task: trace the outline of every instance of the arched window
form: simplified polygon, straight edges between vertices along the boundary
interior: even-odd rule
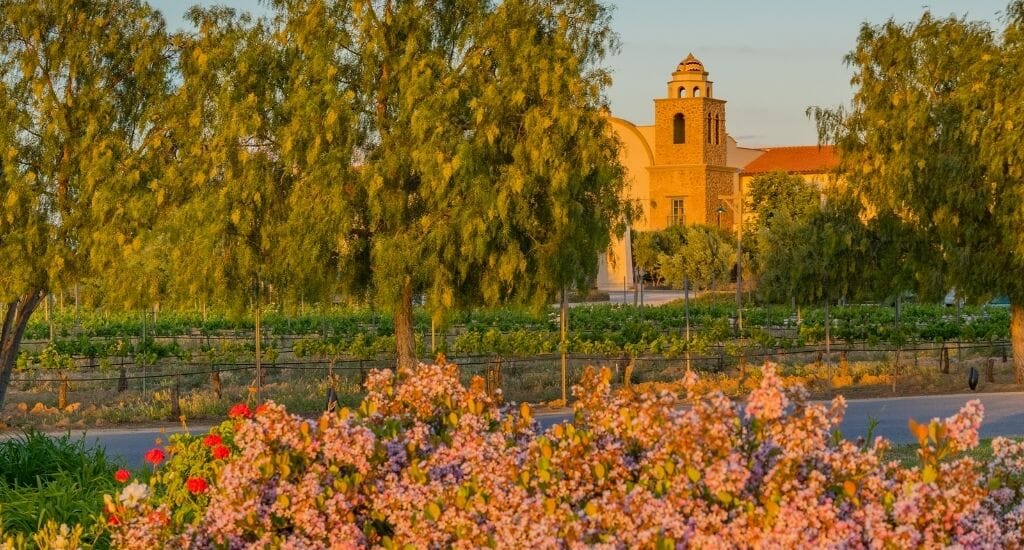
[[[694,87],[693,92],[693,97],[700,97],[701,95],[701,91],[699,87]]]
[[[685,87],[681,87],[678,89],[677,96],[679,98],[685,98],[686,96],[686,91]]]
[[[719,144],[720,128],[720,118],[717,114],[714,121],[714,142],[716,145]]]
[[[712,116],[710,113],[707,115],[706,136],[707,143],[712,143]]]
[[[680,144],[685,143],[685,118],[683,114],[679,113],[673,117],[673,144]]]

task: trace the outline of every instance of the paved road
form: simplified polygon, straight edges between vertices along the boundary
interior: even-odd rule
[[[908,419],[913,418],[918,421],[927,421],[935,417],[942,418],[955,414],[969,399],[980,399],[985,409],[985,416],[980,432],[981,437],[1008,436],[1024,435],[1024,392],[1002,393],[943,395],[848,400],[846,414],[840,428],[844,437],[851,439],[866,436],[871,420],[878,421],[873,433],[897,443],[909,443],[914,441],[908,430]],[[551,413],[537,416],[543,426],[549,426],[555,423],[567,421],[571,416],[567,413]]]
[[[953,414],[969,399],[980,399],[985,407],[985,418],[981,430],[981,437],[991,437],[999,435],[1024,435],[1024,392],[1009,393],[971,394],[849,400],[847,414],[840,429],[846,438],[856,438],[866,435],[870,419],[879,421],[874,433],[898,443],[910,443],[912,439],[907,428],[907,420],[912,417],[919,421],[927,421],[934,417],[944,417]],[[156,439],[160,438],[166,443],[169,434],[182,431],[180,425],[163,428],[128,429],[81,431],[71,431],[73,437],[85,436],[89,445],[104,445],[109,454],[122,459],[129,465],[135,467],[142,465],[142,454],[153,446]],[[543,427],[570,420],[571,413],[566,411],[536,414]],[[206,432],[208,426],[193,426],[190,431],[197,434]]]
[[[644,289],[644,304],[650,306],[659,306],[675,300],[684,298],[684,292],[680,290],[656,290]],[[633,289],[623,290],[619,288],[617,289],[604,289],[609,295],[609,302],[600,302],[598,303],[625,304],[632,305],[637,298]],[[696,297],[702,293],[697,292],[693,292],[690,297]],[[574,305],[585,305],[583,304],[571,304]]]

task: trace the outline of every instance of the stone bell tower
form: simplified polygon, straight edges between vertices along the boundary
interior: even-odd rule
[[[733,171],[726,167],[726,146],[725,101],[714,97],[712,84],[703,64],[691,52],[677,67],[667,84],[667,96],[660,99],[655,99],[654,164],[650,169],[652,206],[650,224],[658,229],[676,224],[716,224],[721,195],[731,192]],[[731,215],[722,219],[723,227],[731,226]]]

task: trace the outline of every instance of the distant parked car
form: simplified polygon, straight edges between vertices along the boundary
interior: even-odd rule
[[[958,297],[955,289],[948,291],[948,293],[943,300],[943,304],[948,307],[957,306],[958,301],[960,306],[964,306],[964,300],[962,297]]]
[[[1010,301],[1008,296],[996,296],[985,305],[993,307],[1010,307]]]

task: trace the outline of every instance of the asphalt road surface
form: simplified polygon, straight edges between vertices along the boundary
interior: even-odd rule
[[[913,442],[906,425],[909,418],[921,421],[953,415],[968,399],[980,399],[985,407],[985,417],[981,429],[981,437],[1024,435],[1024,392],[1008,393],[969,394],[849,400],[847,412],[841,427],[842,434],[849,439],[866,436],[871,419],[878,421],[874,433],[897,443]],[[112,429],[70,432],[74,438],[85,436],[88,445],[103,445],[110,456],[120,458],[131,467],[142,466],[142,455],[154,446],[157,439],[167,442],[168,435],[183,430],[179,425],[166,428]],[[571,411],[536,414],[539,423],[545,427],[571,419]],[[191,433],[206,433],[208,426],[192,426]]]

